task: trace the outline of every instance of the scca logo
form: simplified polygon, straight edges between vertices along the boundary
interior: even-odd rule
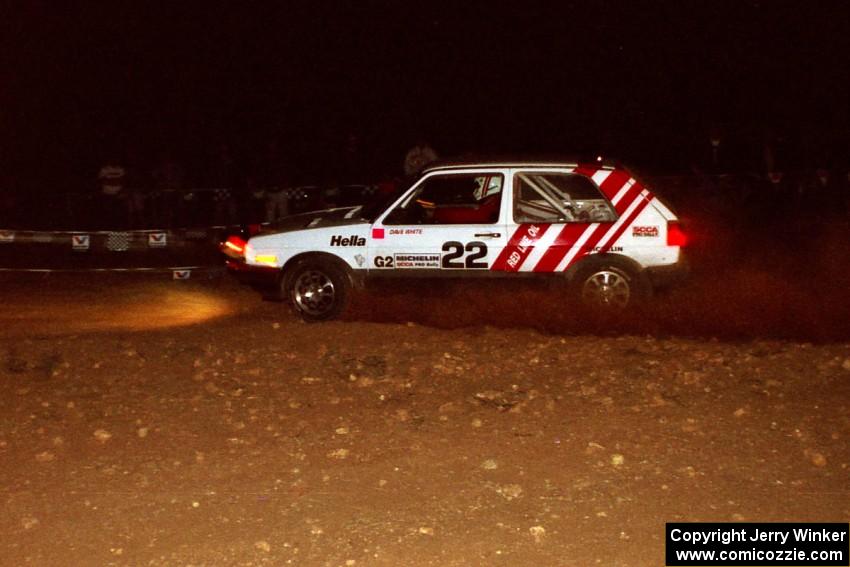
[[[634,226],[633,228],[632,235],[635,237],[658,237],[659,234],[659,230],[657,226]]]
[[[366,241],[365,237],[353,235],[349,237],[344,237],[337,235],[331,236],[330,246],[334,247],[341,246],[366,246]]]

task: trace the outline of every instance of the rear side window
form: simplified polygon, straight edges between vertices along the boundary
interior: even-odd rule
[[[579,174],[528,171],[514,174],[514,198],[513,209],[514,221],[518,223],[537,222],[561,223],[566,222],[614,222],[617,217],[616,212],[594,182],[587,177]]]

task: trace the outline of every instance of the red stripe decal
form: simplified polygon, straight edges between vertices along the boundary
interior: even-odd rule
[[[580,239],[584,232],[592,226],[588,223],[570,223],[565,225],[554,241],[543,255],[537,264],[534,268],[534,272],[552,272],[572,247],[576,241]]]
[[[616,242],[627,228],[632,225],[639,214],[645,209],[649,202],[651,195],[649,195],[645,198],[640,196],[641,200],[626,220],[621,225],[604,246],[600,249],[600,253],[607,252]]]
[[[612,200],[620,190],[629,180],[630,176],[627,172],[620,170],[616,170],[611,172],[607,178],[603,181],[599,187],[602,192],[608,200]]]
[[[534,248],[534,244],[542,237],[551,225],[549,224],[535,223],[537,224],[521,224],[512,236],[508,244],[503,250],[492,266],[491,270],[507,271],[512,272],[518,271],[522,264]]]
[[[555,270],[571,249],[591,227],[591,223],[569,223],[564,225],[561,231],[534,268],[534,272],[551,272]],[[628,172],[621,170],[613,170],[599,186],[600,190],[609,200],[613,199],[632,177]],[[596,225],[593,231],[566,267],[573,264],[591,252],[613,227],[613,222]],[[622,216],[632,203],[639,198],[643,187],[635,181],[615,206],[617,214]],[[600,169],[592,164],[583,164],[574,169],[575,174],[591,177]],[[494,265],[494,269],[509,270],[507,259],[513,251],[509,245]],[[617,236],[633,221],[633,217],[622,224]],[[520,258],[514,269],[518,269],[527,256]],[[511,240],[511,244],[515,244],[513,239],[522,234],[520,228]],[[637,207],[642,209],[644,204]]]
[[[570,223],[565,225],[561,232],[547,250],[534,268],[534,272],[549,272],[553,271],[568,252],[573,245],[582,235],[589,226],[589,223]],[[581,164],[576,167],[573,173],[591,178],[600,168],[592,164]]]
[[[592,164],[579,164],[575,169],[573,173],[586,176],[591,178],[600,168]]]
[[[618,213],[622,215],[634,202],[638,201],[634,210],[623,221],[603,247],[596,251],[598,253],[604,253],[608,251],[613,244],[634,221],[637,216],[646,206],[649,202],[641,194],[643,187],[636,182],[629,190],[624,197],[618,204]],[[565,270],[590,253],[605,236],[610,233],[615,225],[606,223],[605,225],[600,225],[578,252],[564,268]]]
[[[608,223],[597,226],[591,235],[579,249],[579,250],[562,269],[565,270],[582,258],[590,253],[602,238],[609,230],[611,225]]]
[[[492,265],[490,269],[496,271],[504,271],[506,259],[510,253],[510,249],[518,243],[520,236],[524,231],[524,225],[521,224],[513,233],[506,246],[501,252]]]
[[[618,215],[622,216],[635,200],[641,198],[641,192],[643,191],[643,187],[636,182],[627,192],[615,207]]]
[[[563,268],[565,270],[592,252],[598,244],[614,227],[614,223],[605,223],[597,226],[577,252]],[[648,202],[641,194],[643,188],[636,182],[618,203],[616,208],[619,215],[624,214],[631,204],[637,200],[642,201],[637,205],[636,210],[642,210]],[[542,259],[538,266],[541,270],[554,271],[572,247],[564,245],[557,255],[548,260],[549,263],[544,265]],[[618,228],[614,238],[618,238],[622,233],[634,220],[637,214],[630,214]],[[610,240],[603,249],[596,251],[601,253],[608,250],[610,246]]]
[[[564,228],[534,268],[534,272],[553,272],[558,266],[573,246],[581,237],[590,225],[589,223],[568,223]],[[629,179],[629,174],[614,170],[602,183],[601,190],[609,200],[615,195]],[[591,178],[600,169],[594,165],[588,164],[580,164],[573,173]]]

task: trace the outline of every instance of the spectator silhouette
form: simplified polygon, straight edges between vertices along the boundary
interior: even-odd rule
[[[171,153],[164,151],[152,172],[152,176],[154,183],[156,199],[156,221],[167,227],[174,227],[176,222],[184,220],[181,216],[185,208],[182,192],[185,179],[185,171]]]
[[[96,223],[99,228],[124,228],[127,224],[127,194],[125,188],[127,172],[122,160],[117,153],[110,156],[99,169],[97,177],[99,190],[98,195],[97,219]]]
[[[264,217],[265,211],[265,191],[258,184],[256,175],[250,173],[244,177],[243,188],[243,199],[240,199],[244,204],[243,222],[251,223],[260,223]]]
[[[265,190],[265,221],[270,222],[289,215],[289,202],[290,196],[289,191],[291,180],[290,168],[288,162],[284,157],[276,140],[271,140],[267,146],[265,160],[263,167],[262,184]]]
[[[368,165],[359,136],[354,133],[349,133],[346,138],[345,143],[340,156],[338,166],[339,170],[338,179],[343,184],[353,184],[364,183],[368,174]]]
[[[127,164],[125,170],[125,190],[127,194],[126,202],[129,227],[133,229],[148,228],[150,224],[149,211],[150,180],[143,175],[139,156],[137,151],[131,149],[128,154]]]
[[[237,219],[236,182],[238,177],[236,160],[229,144],[221,141],[217,146],[215,154],[207,171],[207,182],[212,190],[212,198],[213,220],[216,225],[229,224],[235,223]]]
[[[416,143],[407,153],[404,160],[404,173],[407,178],[413,177],[419,174],[422,169],[429,164],[437,160],[438,156],[435,150],[423,139],[419,139]]]

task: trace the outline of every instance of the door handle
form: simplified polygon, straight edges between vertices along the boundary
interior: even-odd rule
[[[485,233],[476,233],[474,236],[477,238],[486,237],[497,238],[501,236],[501,234],[497,232],[487,232]]]

